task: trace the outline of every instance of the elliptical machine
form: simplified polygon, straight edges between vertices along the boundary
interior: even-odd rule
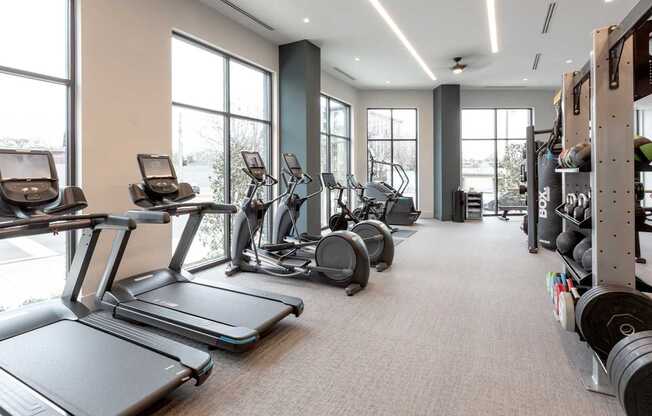
[[[347,295],[352,296],[367,286],[370,270],[369,256],[363,240],[357,234],[347,231],[334,232],[320,239],[315,246],[314,256],[303,256],[298,252],[305,247],[316,244],[312,242],[285,242],[277,244],[261,244],[263,226],[265,215],[273,203],[287,196],[287,191],[276,198],[264,202],[256,195],[261,188],[274,186],[279,182],[267,173],[264,163],[259,152],[241,152],[246,168],[242,170],[250,177],[251,181],[240,211],[234,218],[231,246],[231,262],[225,273],[228,277],[239,272],[254,272],[279,277],[305,277],[323,281],[332,285],[344,287]],[[257,244],[254,237],[259,234]]]
[[[399,164],[376,160],[373,155],[369,152],[370,168],[370,173],[369,181],[366,186],[367,195],[374,198],[380,202],[384,202],[386,206],[384,210],[384,222],[395,225],[413,225],[421,215],[421,211],[416,209],[413,198],[402,195],[409,185],[409,177],[402,166]],[[376,171],[376,165],[385,165],[397,173],[401,181],[401,185],[397,188],[383,181],[375,181]]]
[[[350,189],[354,190],[362,206],[354,209],[353,214],[355,217],[361,220],[378,220],[382,222],[390,229],[391,233],[394,233],[398,231],[398,227],[393,227],[388,223],[386,221],[385,209],[388,208],[386,204],[377,201],[376,198],[368,197],[366,194],[366,187],[359,182],[354,174],[347,174],[347,182]]]
[[[273,241],[278,244],[286,243],[292,237],[297,241],[303,243],[314,243],[323,239],[321,235],[316,236],[305,233],[299,233],[297,225],[302,205],[309,199],[317,196],[322,192],[323,188],[337,185],[333,173],[322,173],[322,183],[319,191],[300,197],[296,192],[298,185],[307,184],[313,181],[312,177],[303,171],[296,155],[289,153],[284,153],[283,159],[286,166],[283,175],[287,189],[286,195],[281,201],[274,218]],[[394,256],[394,243],[390,231],[382,222],[372,220],[366,221],[350,218],[355,224],[351,231],[363,239],[369,256],[370,264],[380,272],[385,270],[391,266]],[[340,223],[336,213],[331,219],[336,222],[330,227],[332,231],[342,231],[348,229],[348,217],[344,217]],[[338,205],[350,215],[352,214],[342,200],[341,191],[338,200]],[[324,182],[324,175],[329,176],[333,179]],[[304,246],[304,250],[310,248]],[[289,180],[285,178],[289,175]]]

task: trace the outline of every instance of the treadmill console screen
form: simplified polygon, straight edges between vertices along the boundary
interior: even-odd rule
[[[143,176],[147,178],[169,178],[175,176],[172,171],[172,164],[170,158],[166,156],[154,157],[145,156],[140,159],[142,164]]]
[[[246,167],[249,172],[253,176],[258,180],[263,180],[267,172],[262,158],[258,152],[250,152],[242,151],[241,154],[243,158]]]
[[[335,178],[333,173],[322,173],[321,175],[325,186],[329,188],[333,188],[337,186],[337,182]]]
[[[29,207],[46,204],[56,200],[59,194],[58,187],[58,179],[52,154],[45,151],[38,151],[32,152],[28,151],[0,150],[0,196],[6,203],[20,207]]]
[[[3,180],[9,180],[52,179],[52,173],[49,158],[47,154],[39,153],[12,153],[0,153],[0,178]]]
[[[288,169],[293,176],[298,179],[302,178],[303,174],[302,168],[295,154],[291,153],[284,153],[283,156],[286,165]]]
[[[138,159],[144,181],[151,191],[157,194],[161,194],[166,195],[174,193],[179,190],[179,186],[171,159],[167,156],[155,155],[138,155]]]

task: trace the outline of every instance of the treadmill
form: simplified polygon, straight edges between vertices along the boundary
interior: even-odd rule
[[[68,272],[62,297],[0,313],[0,414],[13,416],[42,415],[129,415],[141,413],[159,399],[191,379],[200,384],[208,377],[213,366],[212,358],[206,353],[113,319],[104,312],[93,312],[79,301],[80,291],[101,232],[105,230],[132,230],[135,226],[134,220],[105,214],[72,214],[88,206],[81,188],[68,187],[60,191],[54,159],[51,153],[43,151],[0,150],[0,239],[82,230],[81,238]]]
[[[236,206],[192,201],[196,195],[190,184],[179,182],[170,158],[164,155],[141,154],[136,157],[144,183],[129,185],[131,201],[143,209],[130,211],[126,214],[140,223],[169,223],[171,215],[187,215],[188,219],[177,247],[167,268],[147,272],[115,282],[115,278],[132,230],[121,230],[116,237],[109,260],[110,265],[103,275],[96,295],[98,304],[111,311],[114,317],[147,325],[176,334],[213,347],[238,352],[250,349],[277,323],[292,313],[297,317],[303,312],[303,303],[301,299],[253,289],[247,289],[200,279],[183,269],[183,264],[204,216],[208,214],[232,214],[238,211]]]

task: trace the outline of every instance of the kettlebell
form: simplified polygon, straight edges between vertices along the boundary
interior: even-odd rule
[[[577,206],[574,209],[573,216],[577,221],[581,221],[584,220],[585,216],[585,212],[588,206],[587,203],[587,197],[585,194],[581,193],[582,194],[579,194]]]
[[[584,220],[589,220],[587,219],[591,218],[591,195],[589,191],[587,198],[586,196],[586,207],[584,211]]]
[[[564,209],[566,214],[573,217],[575,208],[577,205],[577,196],[574,194],[568,194],[566,198],[566,203]]]

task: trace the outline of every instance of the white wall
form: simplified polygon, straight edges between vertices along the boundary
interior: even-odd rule
[[[366,160],[367,156],[367,109],[382,107],[405,108],[417,108],[418,112],[418,201],[419,207],[422,211],[422,217],[431,218],[434,214],[434,193],[433,146],[434,141],[433,134],[433,92],[429,90],[369,90],[359,92],[359,104],[356,117],[357,121],[357,138],[355,155],[356,161],[356,167],[354,171],[359,180],[366,177],[367,164]]]
[[[206,5],[194,0],[86,0],[80,2],[80,86],[79,93],[81,150],[79,154],[83,185],[93,211],[122,212],[132,208],[127,192],[127,184],[140,180],[135,157],[137,153],[171,153],[171,33],[175,29],[197,37],[227,52],[253,62],[274,72],[278,70],[278,47],[221,15]],[[171,253],[171,229],[165,226],[142,226],[134,233],[121,268],[120,277],[166,265]],[[84,290],[88,293],[95,290],[99,274],[96,262]],[[98,248],[97,259],[104,259],[110,247],[105,237]]]
[[[552,124],[555,117],[553,102],[556,91],[550,90],[516,90],[510,89],[506,90],[492,89],[462,89],[461,94],[461,108],[534,108],[534,124],[537,130],[542,130],[552,128]]]

